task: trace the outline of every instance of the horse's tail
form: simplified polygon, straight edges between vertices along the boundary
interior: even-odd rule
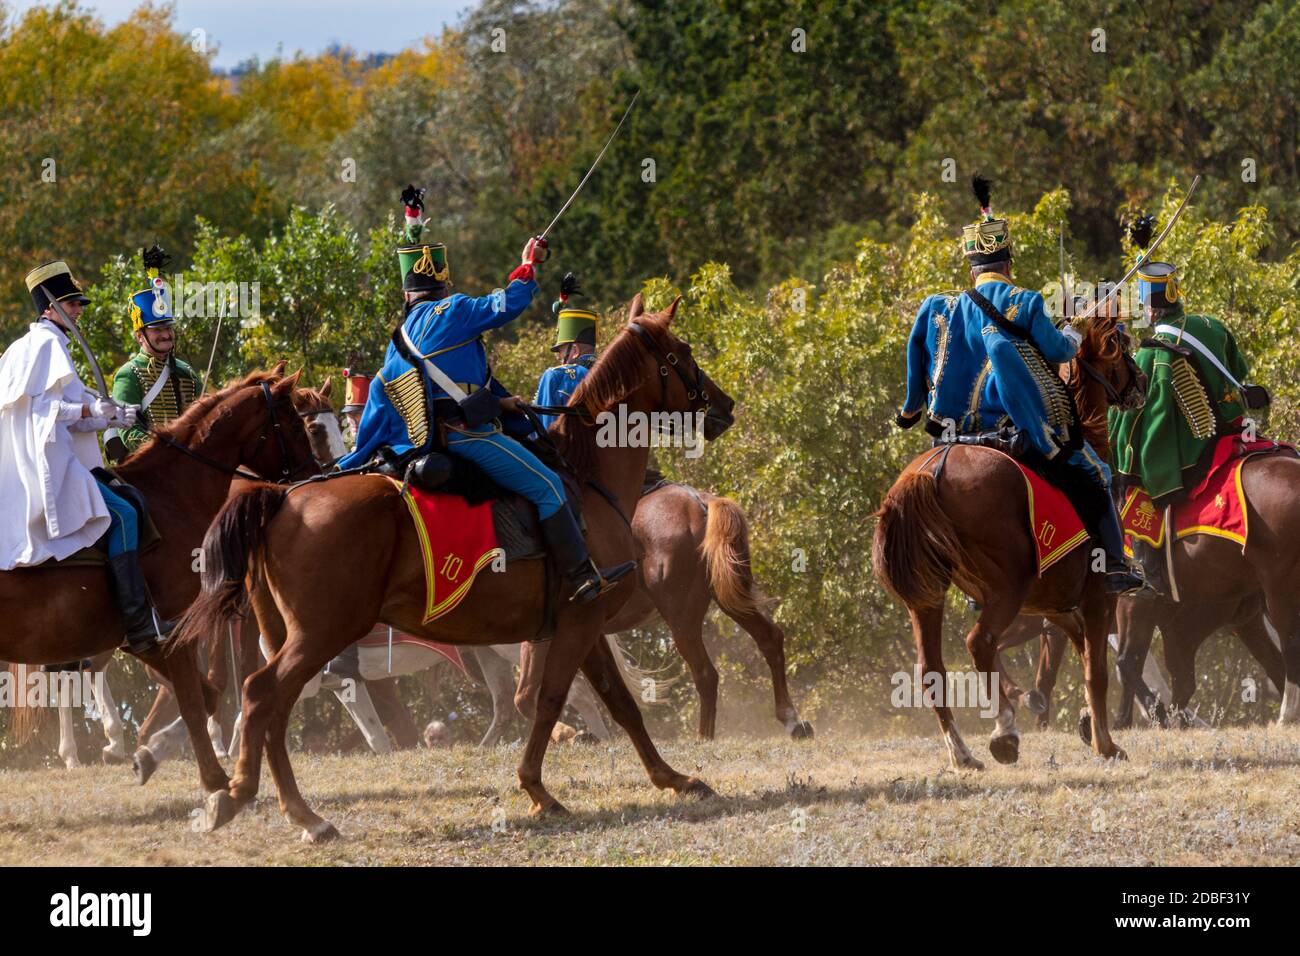
[[[245,582],[258,574],[258,561],[265,545],[267,528],[286,499],[288,489],[270,484],[260,484],[228,500],[206,533],[202,548],[201,592],[180,620],[174,643],[177,648],[191,646],[210,635],[224,633],[224,625],[246,613],[250,602]]]
[[[628,652],[621,647],[615,635],[608,634],[605,639],[612,653],[621,677],[635,699],[648,704],[668,703],[667,692],[679,678],[674,677],[663,680],[658,679],[654,676],[662,671],[642,669]]]
[[[927,471],[914,471],[903,475],[888,492],[874,517],[879,519],[873,541],[873,561],[876,579],[892,594],[911,608],[929,608],[941,604],[952,581],[953,572],[961,565],[962,548],[954,525],[939,505],[936,479]]]
[[[10,730],[15,746],[22,747],[35,736],[42,726],[44,714],[49,708],[45,707],[27,705],[26,677],[33,671],[38,671],[39,667],[10,663],[8,667],[13,691],[13,703]]]
[[[728,498],[715,496],[708,500],[706,530],[699,548],[708,569],[710,587],[716,601],[723,609],[736,614],[751,613],[759,608],[761,596],[755,589],[750,561],[747,521],[744,512],[737,503]]]

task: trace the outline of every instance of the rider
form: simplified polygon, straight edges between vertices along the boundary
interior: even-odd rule
[[[598,315],[594,311],[568,306],[568,299],[574,295],[582,295],[576,275],[570,271],[562,280],[559,300],[552,305],[558,316],[556,341],[551,350],[557,356],[558,364],[547,369],[539,379],[534,404],[542,406],[566,406],[574,391],[594,364]],[[558,416],[538,414],[544,428],[548,428]]]
[[[1149,494],[1156,509],[1165,513],[1203,480],[1209,470],[1219,436],[1242,433],[1248,415],[1267,406],[1267,393],[1259,386],[1245,385],[1250,369],[1230,330],[1215,318],[1185,313],[1184,300],[1174,264],[1144,260],[1138,268],[1139,294],[1154,332],[1135,353],[1135,361],[1149,379],[1143,408],[1128,411],[1112,410],[1111,423],[1116,472],[1126,483],[1138,485]],[[1168,592],[1163,563],[1155,549],[1136,546],[1135,552],[1156,589]],[[1151,228],[1147,219],[1145,232],[1135,231],[1135,240],[1141,248]]]
[[[139,405],[141,421],[120,436],[126,451],[131,453],[149,437],[142,425],[161,427],[178,418],[193,402],[201,390],[200,379],[190,366],[175,356],[176,336],[170,298],[158,274],[171,258],[156,245],[143,252],[143,259],[152,283],[150,288],[132,294],[128,308],[134,337],[140,350],[115,372],[112,385],[113,397],[122,405]],[[105,437],[108,442],[114,432],[110,431]]]
[[[909,340],[907,397],[896,423],[910,429],[928,412],[926,429],[940,441],[951,441],[964,434],[976,434],[1014,425],[1024,446],[1018,455],[1068,495],[1094,539],[1102,545],[1107,588],[1116,594],[1138,589],[1142,583],[1125,560],[1118,515],[1110,495],[1110,471],[1084,439],[1073,402],[1055,369],[1075,356],[1083,336],[1069,325],[1057,331],[1046,311],[1041,294],[1015,286],[1011,279],[1012,253],[1007,220],[991,216],[989,182],[976,176],[972,182],[983,218],[963,228],[963,246],[974,288],[930,296],[923,302]]]
[[[527,435],[532,427],[523,418],[520,425],[504,424],[500,415],[481,424],[468,418],[481,412],[479,392],[487,388],[500,398],[499,411],[519,413],[523,404],[492,378],[481,336],[514,320],[526,309],[539,289],[535,276],[546,251],[545,240],[530,239],[524,249],[521,264],[511,273],[506,289],[477,298],[451,293],[446,246],[423,240],[423,191],[410,186],[401,195],[405,207],[407,244],[398,249],[406,303],[406,318],[401,326],[421,358],[441,374],[408,363],[393,343],[377,378],[382,387],[373,389],[359,426],[356,451],[339,462],[342,469],[365,465],[385,446],[401,461],[415,449],[427,450],[444,441],[447,453],[469,460],[499,484],[526,497],[537,506],[545,541],[574,589],[570,600],[585,604],[636,567],[631,561],[603,571],[594,566],[560,478],[506,431]],[[454,396],[438,380],[439,376],[462,395]],[[426,402],[427,393],[435,399],[431,410]]]
[[[350,435],[354,444],[364,409],[368,401],[373,377],[358,371],[353,366],[342,369],[345,382],[345,401],[340,411],[350,426]]]
[[[67,342],[88,301],[64,261],[55,261],[33,270],[25,277],[38,317],[27,333],[0,356],[0,490],[9,504],[0,515],[0,569],[8,570],[66,558],[87,547],[102,542],[107,551],[111,590],[121,611],[128,649],[136,653],[150,649],[171,630],[171,622],[159,621],[151,608],[138,556],[138,518],[134,507],[91,472],[104,466],[96,434],[111,424],[130,429],[136,422],[137,410],[88,390],[79,379]]]

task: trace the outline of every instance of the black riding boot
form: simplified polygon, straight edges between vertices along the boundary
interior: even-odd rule
[[[570,601],[583,605],[593,599],[636,568],[636,562],[626,562],[609,569],[597,569],[591,559],[584,539],[570,506],[566,503],[552,516],[541,521],[541,528],[548,548],[555,557],[564,576],[574,588]]]
[[[342,679],[361,680],[361,675],[359,665],[359,643],[354,643],[346,648],[328,663],[324,669],[325,673],[332,674]]]
[[[1105,573],[1107,588],[1111,593],[1122,594],[1140,590],[1144,585],[1143,579],[1132,570],[1124,553],[1123,536],[1118,514],[1108,494],[1106,499],[1110,504],[1099,517],[1098,537],[1105,554]]]
[[[122,615],[127,648],[134,653],[146,651],[159,644],[174,628],[174,622],[157,619],[149,602],[142,570],[140,566],[138,552],[129,551],[108,559],[110,586]]]
[[[1146,586],[1142,592],[1142,596],[1170,596],[1171,592],[1166,571],[1166,557],[1163,548],[1157,548],[1135,538],[1133,542],[1134,559],[1141,566]]]

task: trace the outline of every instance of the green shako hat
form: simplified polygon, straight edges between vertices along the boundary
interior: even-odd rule
[[[551,351],[557,351],[569,344],[583,344],[595,347],[598,315],[595,311],[568,305],[568,301],[571,296],[583,294],[579,286],[578,277],[570,271],[562,279],[559,299],[553,304],[553,310],[557,315],[557,337]]]
[[[972,267],[1006,261],[1012,258],[1008,223],[1006,219],[994,217],[991,212],[991,182],[977,175],[972,178],[972,187],[980,207],[981,219],[964,227],[963,231],[962,248],[963,253]]]
[[[423,215],[425,190],[409,184],[401,194],[405,216],[405,243],[397,249],[403,284],[403,290],[408,292],[425,291],[443,292],[451,287],[446,244],[426,241],[422,239],[425,222]]]

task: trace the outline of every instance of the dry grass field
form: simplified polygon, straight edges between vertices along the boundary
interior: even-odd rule
[[[518,747],[407,752],[385,757],[296,757],[303,793],[342,831],[342,841],[309,847],[280,815],[267,773],[258,805],[216,834],[191,833],[190,812],[200,801],[192,762],[169,762],[141,789],[123,767],[0,773],[0,864],[293,865],[879,864],[928,865],[1035,864],[1096,865],[1297,864],[1300,860],[1300,728],[1257,727],[1207,731],[1127,731],[1117,737],[1131,759],[1114,765],[1098,761],[1075,736],[1059,732],[1025,734],[1020,764],[1003,767],[988,760],[984,740],[967,739],[990,767],[985,772],[949,773],[938,736],[885,739],[824,735],[808,745],[767,738],[667,743],[662,751],[678,769],[702,776],[721,796],[707,801],[683,800],[651,789],[629,744],[552,748],[546,781],[572,815],[534,821],[514,781]]]

